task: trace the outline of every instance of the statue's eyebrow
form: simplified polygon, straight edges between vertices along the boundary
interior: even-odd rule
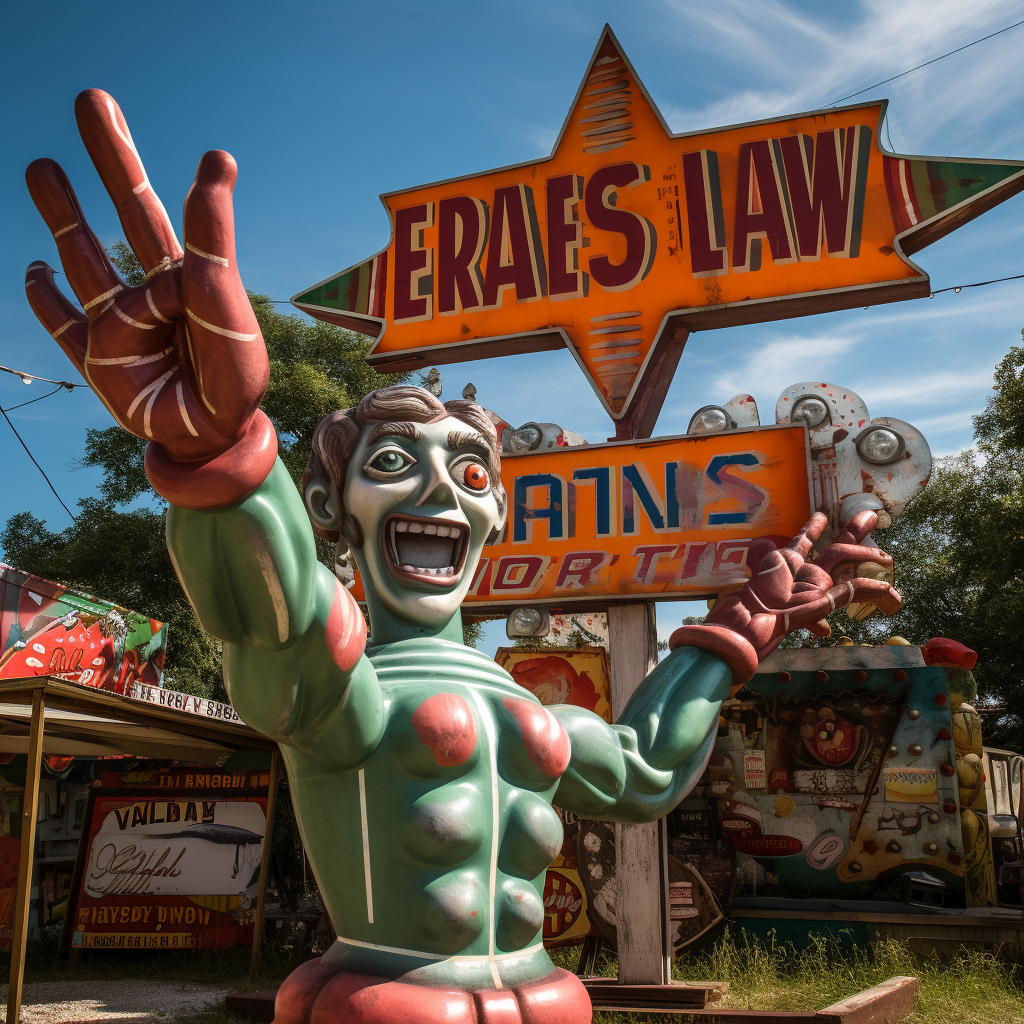
[[[481,455],[486,460],[490,459],[491,450],[482,436],[474,431],[453,431],[448,434],[447,445],[450,450],[455,451],[462,449],[467,449]]]
[[[419,441],[421,436],[419,429],[412,422],[381,422],[374,427],[368,438],[367,443],[371,444],[386,435],[401,436],[413,441]]]

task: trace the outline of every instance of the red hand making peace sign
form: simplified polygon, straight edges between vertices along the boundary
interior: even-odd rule
[[[147,274],[146,282],[136,287],[125,286],[87,223],[69,181],[58,164],[45,158],[32,163],[25,174],[32,198],[54,236],[69,283],[83,306],[79,311],[55,288],[52,269],[42,262],[29,265],[25,285],[32,309],[122,427],[153,442],[147,453],[147,470],[155,487],[168,498],[187,507],[213,507],[242,497],[265,476],[276,453],[276,436],[268,419],[258,411],[270,375],[265,345],[237,270],[231,197],[237,171],[233,158],[222,150],[205,153],[184,203],[185,251],[180,246],[162,203],[153,191],[121,111],[109,94],[89,89],[76,99],[76,116],[84,143],[117,210],[127,239]]]

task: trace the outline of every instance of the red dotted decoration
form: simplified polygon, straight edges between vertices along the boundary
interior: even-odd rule
[[[861,670],[855,674],[855,681],[859,683],[863,683],[867,681],[867,673]]]
[[[953,765],[947,763],[940,766],[940,771],[942,775],[949,777],[953,775],[955,770]]]
[[[824,683],[828,681],[829,677],[827,673],[823,670],[818,670],[815,677],[818,683]]]
[[[487,472],[482,466],[477,463],[471,463],[466,466],[464,473],[464,479],[466,486],[474,490],[483,491],[489,486],[489,480]]]
[[[947,741],[952,738],[951,733],[949,729],[943,727],[938,731],[937,736],[937,740],[943,740]]]
[[[946,814],[954,814],[957,809],[957,805],[954,800],[949,799],[943,802],[943,809]]]
[[[947,854],[947,858],[948,862],[954,865],[959,865],[962,863],[962,859],[960,855],[955,853]]]
[[[939,693],[935,695],[934,700],[935,704],[941,707],[947,705],[947,697],[944,693]]]
[[[791,674],[784,671],[779,673],[779,680],[784,683],[791,681]]]
[[[894,672],[894,677],[895,681],[900,682],[906,680],[907,676],[906,671],[899,669]]]

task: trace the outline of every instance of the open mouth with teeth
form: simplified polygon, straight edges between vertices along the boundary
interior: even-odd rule
[[[396,575],[420,582],[443,586],[455,584],[461,576],[469,546],[470,532],[467,524],[444,519],[393,515],[384,524],[384,551],[389,567]]]

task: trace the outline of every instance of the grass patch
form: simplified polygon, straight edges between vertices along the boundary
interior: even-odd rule
[[[835,938],[820,938],[801,951],[788,944],[763,943],[727,933],[709,948],[677,958],[672,976],[681,981],[728,981],[731,989],[715,1007],[772,1010],[817,1010],[898,975],[919,977],[921,985],[914,1014],[904,1019],[905,1024],[1024,1024],[1024,968],[1006,964],[989,953],[966,950],[945,958],[919,956],[895,939],[882,940],[865,947],[843,948]],[[134,953],[97,951],[82,956],[80,964],[73,968],[57,963],[55,944],[37,943],[29,945],[25,982],[68,980],[116,980],[142,977],[153,980],[217,983],[236,991],[275,987],[311,954],[270,947],[265,951],[261,971],[254,979],[249,976],[249,950],[144,952]],[[695,1019],[688,1015],[626,1014],[604,1011],[595,1013],[593,1024],[665,1024]],[[223,1009],[213,1008],[197,1015],[176,1018],[175,1024],[235,1024]],[[563,969],[575,970],[579,949],[552,950],[552,960]],[[596,968],[599,975],[614,976],[618,967],[613,954],[603,953]]]
[[[1024,1024],[1024,969],[1001,961],[988,952],[966,950],[944,958],[919,956],[896,939],[883,939],[868,946],[844,949],[835,938],[814,938],[808,947],[798,951],[790,944],[763,943],[727,933],[710,948],[676,959],[672,976],[679,981],[729,981],[729,993],[714,1007],[785,1011],[815,1011],[896,976],[915,976],[921,981],[914,1013],[904,1019],[905,1024]],[[662,1024],[696,1019],[687,1016],[641,1015],[597,1012],[593,1024]],[[603,957],[598,974],[613,975],[616,969],[615,960]]]

